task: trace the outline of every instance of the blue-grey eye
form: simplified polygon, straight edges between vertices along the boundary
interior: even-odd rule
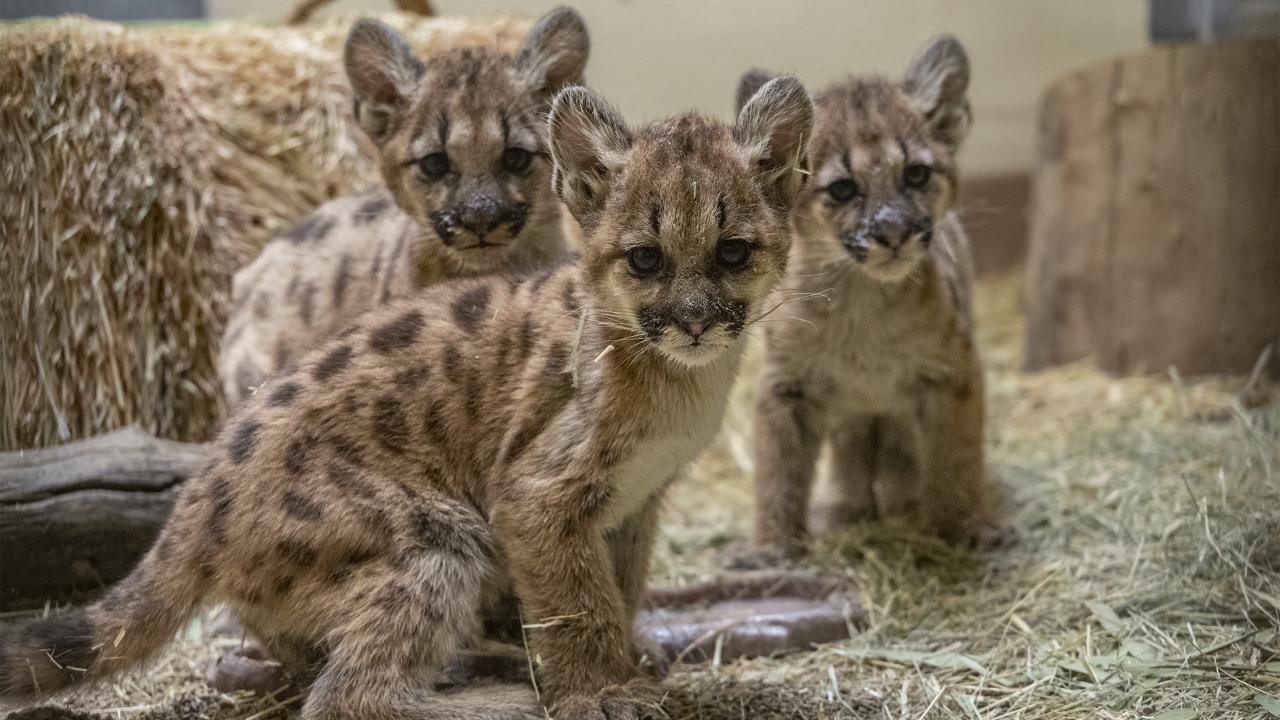
[[[448,156],[442,152],[434,152],[423,157],[418,163],[420,171],[424,177],[430,180],[436,180],[442,177],[448,173],[450,169],[450,162]]]
[[[903,177],[905,184],[910,187],[918,189],[927,185],[931,177],[931,168],[927,165],[917,163],[910,165],[905,169]]]
[[[852,179],[841,179],[833,182],[827,186],[827,191],[830,196],[839,203],[847,202],[855,197],[858,193],[858,186]]]
[[[751,246],[749,242],[743,239],[735,238],[729,238],[720,240],[716,248],[716,262],[723,268],[733,270],[741,269],[747,262],[751,253]]]
[[[520,174],[527,170],[532,160],[532,154],[522,148],[514,147],[505,149],[501,157],[501,163],[504,170],[513,174]]]
[[[637,246],[627,251],[626,256],[632,271],[639,275],[650,275],[661,268],[663,259],[662,253],[658,248],[651,246]]]

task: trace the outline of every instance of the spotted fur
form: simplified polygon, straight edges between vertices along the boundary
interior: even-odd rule
[[[433,283],[509,270],[524,271],[546,266],[566,252],[566,232],[575,232],[550,187],[543,117],[556,90],[581,80],[588,53],[587,32],[576,12],[563,8],[550,12],[536,24],[515,57],[476,47],[460,48],[420,62],[396,32],[372,19],[356,23],[346,43],[346,70],[354,91],[356,119],[377,147],[384,186],[373,192],[332,200],[265,247],[257,259],[237,273],[233,281],[233,306],[220,352],[224,389],[231,406],[239,403],[264,380],[368,310]],[[439,176],[426,173],[424,157],[442,156],[448,171]],[[510,165],[505,159],[511,152],[528,154],[526,166]]]
[[[831,470],[815,513],[825,528],[876,516],[913,515],[925,529],[960,543],[989,544],[1003,537],[983,491],[983,381],[970,308],[971,265],[968,241],[952,208],[957,184],[954,153],[968,123],[968,63],[957,40],[942,36],[929,44],[913,62],[902,83],[876,78],[851,78],[828,87],[816,98],[817,119],[812,147],[814,175],[792,214],[797,237],[784,304],[767,330],[768,347],[756,408],[756,545],[751,564],[798,554],[806,538],[814,467],[822,444],[832,448]],[[740,94],[768,77],[749,72]]]
[[[302,718],[402,718],[543,717],[529,690],[486,690],[473,697],[434,693],[429,679],[480,630],[479,609],[497,588],[512,584],[531,630],[531,653],[542,660],[538,681],[551,716],[559,720],[632,719],[654,715],[659,696],[639,672],[631,622],[644,588],[660,497],[717,431],[749,327],[784,274],[791,241],[786,224],[811,124],[811,102],[797,80],[782,77],[761,89],[731,126],[690,114],[632,131],[600,97],[581,87],[563,90],[550,112],[551,153],[565,200],[593,228],[580,259],[524,276],[466,279],[436,286],[366,315],[353,330],[299,359],[295,368],[269,380],[227,426],[206,469],[188,481],[158,544],[130,576],[87,611],[35,621],[0,635],[0,701],[25,700],[109,676],[146,660],[203,602],[225,601],[297,682],[308,687]],[[638,246],[662,253],[664,271],[638,276],[627,253]],[[748,258],[728,271],[717,259],[727,238],[751,241]],[[649,208],[664,208],[657,233],[649,223]],[[698,308],[698,332],[687,330],[689,306]],[[654,329],[640,318],[656,314],[667,324]],[[78,662],[74,673],[54,661]]]

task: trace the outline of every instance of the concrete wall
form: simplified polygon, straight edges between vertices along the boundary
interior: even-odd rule
[[[1032,160],[1036,103],[1046,84],[1083,63],[1146,46],[1147,3],[1143,0],[815,0],[582,0],[572,3],[585,16],[593,38],[594,53],[587,73],[590,82],[617,103],[630,121],[650,119],[691,107],[728,116],[739,73],[752,66],[797,73],[813,88],[849,72],[899,74],[920,45],[937,32],[955,33],[969,49],[973,66],[974,130],[964,150],[963,167],[970,174],[1024,170]],[[487,14],[513,12],[537,15],[564,0],[434,0],[440,14]],[[206,0],[211,17],[281,18],[293,0]],[[391,0],[338,0],[323,12],[348,14],[391,9]]]

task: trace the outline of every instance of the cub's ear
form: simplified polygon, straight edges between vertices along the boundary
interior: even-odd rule
[[[766,82],[744,104],[738,115],[733,134],[755,167],[767,201],[776,208],[788,212],[805,180],[808,162],[808,148],[813,126],[813,103],[803,85],[793,76],[782,76]]]
[[[632,142],[631,135],[619,113],[595,92],[581,86],[571,86],[561,91],[553,102],[549,118],[549,144],[553,162],[552,181],[553,188],[588,235],[594,230],[612,185],[621,169]]]
[[[354,94],[354,114],[359,125],[376,144],[381,145],[395,133],[413,90],[423,71],[423,65],[415,56],[407,41],[393,29],[376,20],[362,19],[354,25],[346,41],[344,51],[344,66]]]
[[[590,48],[589,38],[584,22],[577,12],[569,8],[559,7],[545,14],[531,30],[515,59],[518,70],[525,76],[527,84],[535,96],[549,100],[564,86],[581,83]]]
[[[941,35],[931,40],[910,63],[903,82],[903,86],[915,105],[925,117],[930,131],[937,140],[955,149],[967,134],[971,117],[970,107],[966,95],[970,74],[969,62],[964,48],[953,35]]]
[[[758,69],[752,69],[743,74],[739,81],[735,97],[735,113],[740,113],[742,109],[750,98],[775,75]]]

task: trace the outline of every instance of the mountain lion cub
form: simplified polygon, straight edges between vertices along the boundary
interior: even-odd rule
[[[561,91],[549,113],[551,184],[586,232],[583,259],[537,273],[477,278],[442,284],[363,316],[247,400],[225,429],[206,468],[188,482],[157,542],[134,572],[94,605],[0,632],[0,700],[22,700],[104,678],[142,662],[166,643],[196,609],[212,599],[226,602],[300,685],[309,686],[301,717],[383,720],[543,716],[530,690],[516,687],[434,692],[431,677],[477,630],[483,597],[510,578],[532,631],[530,653],[541,660],[539,687],[556,720],[625,720],[655,713],[659,694],[639,673],[631,623],[644,586],[662,492],[716,434],[749,331],[785,273],[790,245],[787,217],[801,184],[813,114],[809,95],[793,77],[769,81],[745,103],[733,127],[689,113],[633,131],[597,94],[578,86]]]

